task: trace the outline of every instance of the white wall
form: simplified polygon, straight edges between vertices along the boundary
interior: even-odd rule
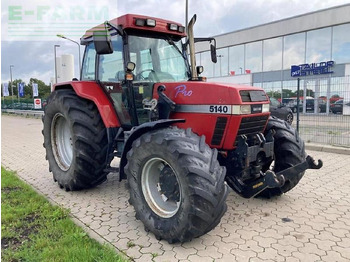
[[[237,84],[248,85],[252,85],[252,74],[241,74],[243,75],[227,76],[212,78],[208,78],[207,82],[217,82],[228,83]]]

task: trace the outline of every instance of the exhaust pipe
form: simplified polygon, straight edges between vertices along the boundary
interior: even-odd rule
[[[190,21],[188,25],[188,39],[189,43],[190,55],[191,69],[192,79],[197,79],[198,77],[197,71],[196,68],[195,48],[195,44],[194,37],[193,28],[196,21],[196,15],[194,15]]]

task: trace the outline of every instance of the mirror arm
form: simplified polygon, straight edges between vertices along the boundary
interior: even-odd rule
[[[117,26],[112,23],[108,22],[110,21],[106,21],[104,22],[105,26],[109,26],[111,28],[116,30],[119,35],[123,36],[123,32],[121,28],[119,27],[121,26]]]

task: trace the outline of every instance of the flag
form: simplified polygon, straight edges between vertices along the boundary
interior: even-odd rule
[[[4,98],[5,96],[9,96],[8,83],[3,83],[3,94]]]
[[[38,93],[38,84],[37,83],[33,83],[32,85],[33,91],[33,97],[40,95]]]
[[[18,83],[18,89],[19,97],[24,97],[24,83],[22,82],[20,83]]]

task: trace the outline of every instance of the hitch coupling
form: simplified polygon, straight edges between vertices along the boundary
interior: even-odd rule
[[[234,185],[236,190],[235,191],[243,197],[246,198],[250,198],[258,194],[267,188],[271,188],[282,187],[284,186],[286,180],[289,180],[295,176],[308,169],[320,169],[323,165],[322,160],[318,160],[318,164],[311,156],[308,155],[305,161],[299,164],[276,173],[270,170],[265,173],[261,172],[261,176],[257,179],[248,184],[238,179],[234,179]]]

